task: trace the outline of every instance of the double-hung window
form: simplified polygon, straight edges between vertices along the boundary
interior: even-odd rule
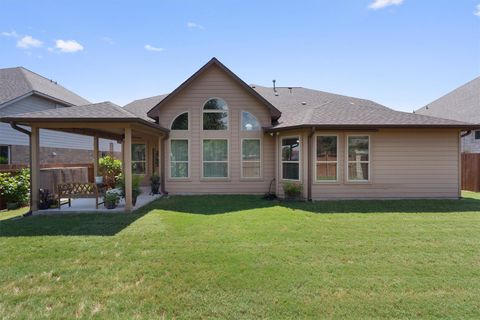
[[[203,139],[203,172],[202,176],[205,178],[228,178],[228,139]]]
[[[322,136],[317,136],[316,139],[316,182],[333,182],[337,181],[338,163],[338,140],[337,136],[333,135],[326,135]]]
[[[282,139],[281,154],[282,152],[282,179],[287,180],[300,180],[300,142],[299,137],[290,137]]]
[[[172,139],[170,143],[170,178],[176,179],[187,178],[189,177],[189,141],[186,139]]]
[[[242,178],[261,178],[261,143],[260,139],[243,139],[242,142]]]
[[[347,176],[348,181],[370,181],[370,137],[365,135],[360,135],[358,136],[347,136],[348,153],[348,157]]]
[[[144,144],[132,144],[132,173],[134,174],[143,175],[141,174],[146,174],[146,145]]]

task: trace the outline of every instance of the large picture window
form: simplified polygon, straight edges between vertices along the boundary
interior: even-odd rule
[[[370,171],[370,140],[369,136],[348,136],[348,165],[347,169],[348,173],[348,181],[368,181],[370,176],[369,169]]]
[[[172,139],[170,145],[170,178],[189,178],[189,141],[185,139]]]
[[[144,144],[132,144],[132,173],[135,174],[141,175],[142,174],[146,174],[146,145]]]
[[[300,174],[300,144],[299,137],[290,137],[288,138],[283,138],[282,141],[281,151],[282,155],[282,178],[285,180],[299,180]]]
[[[242,178],[260,178],[261,174],[261,144],[260,139],[242,139]]]
[[[217,98],[212,98],[205,103],[203,109],[203,130],[228,130],[228,107],[225,101],[221,99]]]
[[[10,164],[10,146],[6,145],[0,145],[0,164]]]
[[[203,178],[228,178],[228,140],[224,139],[203,139]]]
[[[338,141],[337,136],[329,136],[317,136],[316,141],[316,181],[323,182],[328,182],[337,181],[338,155]]]

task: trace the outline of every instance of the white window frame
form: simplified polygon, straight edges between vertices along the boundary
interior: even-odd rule
[[[256,116],[251,112],[244,110],[243,109],[240,113],[240,131],[245,132],[257,132],[257,133],[262,131],[262,126],[260,122]],[[257,130],[244,130],[243,115],[243,113],[247,113],[249,114],[255,119],[259,126],[259,129]]]
[[[11,145],[1,144],[0,146],[3,147],[7,147],[7,164],[5,165],[10,165],[11,163]]]
[[[350,135],[346,135],[345,146],[345,153],[346,175],[346,181],[350,183],[366,183],[371,181],[371,150],[372,146],[371,145],[371,135],[369,134],[348,134]],[[350,161],[349,158],[349,137],[364,137],[364,136],[368,137],[368,161],[360,161],[360,163],[367,163],[368,165],[368,179],[366,180],[350,180],[349,177],[349,164],[352,163],[357,163],[357,161]]]
[[[171,131],[178,132],[186,132],[190,131],[190,111],[183,111],[175,116],[170,123],[170,125],[169,127]],[[187,129],[185,130],[172,129],[172,126],[175,121],[180,115],[185,114],[183,113],[187,113],[188,121]]]
[[[230,129],[230,106],[228,102],[224,99],[219,97],[211,97],[204,101],[201,107],[202,108],[201,119],[201,127],[202,131],[211,132],[216,132],[229,131]],[[226,112],[227,114],[227,129],[219,130],[208,129],[204,129],[204,114],[207,113],[224,113]],[[206,103],[213,99],[217,99],[222,100],[226,103],[227,107],[227,110],[205,110],[204,108]]]
[[[301,136],[299,135],[297,136],[284,136],[280,137],[280,144],[279,157],[281,161],[280,174],[282,182],[283,181],[302,181],[302,143]],[[286,139],[290,139],[292,138],[296,138],[299,142],[299,160],[297,161],[283,161],[283,140]],[[297,163],[298,161],[299,167],[298,171],[299,169],[298,179],[289,179],[283,178],[283,164],[286,163]]]
[[[144,145],[145,147],[145,160],[141,161],[135,160],[134,162],[133,157],[133,151],[132,153],[132,157],[131,161],[132,171],[133,173],[133,167],[134,163],[145,163],[144,169],[145,167],[145,173],[139,173],[141,174],[134,173],[134,175],[136,175],[143,176],[147,174],[149,170],[148,169],[148,148],[146,143],[145,142],[141,142],[139,143],[132,143],[131,146],[133,149],[133,145]]]
[[[263,143],[261,138],[257,138],[251,137],[253,138],[242,138],[240,148],[241,148],[240,153],[241,160],[240,158],[241,168],[240,167],[241,172],[241,178],[250,180],[253,179],[261,179],[263,175],[262,161],[263,159],[262,153],[263,149]],[[258,140],[259,142],[260,157],[259,160],[253,160],[255,161],[249,160],[243,160],[243,142],[246,140]],[[260,169],[259,176],[253,177],[247,177],[243,175],[243,164],[246,163],[259,163],[260,167]]]
[[[480,139],[477,139],[476,137],[478,132],[479,134],[480,132],[480,130],[475,130],[473,133],[473,140],[476,140],[474,141],[479,140],[480,140]]]
[[[313,180],[317,183],[335,183],[339,181],[339,150],[340,152],[339,143],[339,135],[337,134],[316,134],[315,136],[314,151],[314,160],[313,158],[315,170],[314,171],[314,176]],[[336,137],[337,144],[336,146],[337,160],[335,161],[318,161],[317,158],[317,138],[320,137]],[[335,163],[336,165],[336,179],[334,180],[318,180],[317,177],[318,177],[317,172],[317,164],[319,164],[320,163],[328,164]]]
[[[202,138],[201,153],[202,166],[201,167],[201,177],[202,179],[213,180],[226,180],[230,178],[230,162],[229,164],[230,156],[230,142],[228,138]],[[222,140],[227,141],[227,160],[225,161],[204,161],[203,153],[204,147],[204,141],[207,140]],[[204,163],[227,163],[227,176],[225,177],[205,177],[204,174]]]
[[[190,139],[188,138],[172,138],[170,139],[169,148],[169,179],[176,180],[183,180],[190,179],[190,171],[191,173],[190,166],[190,161],[191,157],[190,152]],[[171,159],[172,147],[172,141],[176,141],[174,140],[186,140],[187,142],[187,154],[188,160],[186,161],[172,161]],[[188,174],[187,177],[174,177],[171,175],[172,171],[171,172],[173,162],[178,163],[187,163],[187,170]]]

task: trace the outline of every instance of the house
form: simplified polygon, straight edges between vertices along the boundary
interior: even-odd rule
[[[29,126],[32,144],[32,189],[36,190],[38,175],[39,128],[68,132],[80,132],[94,136],[121,140],[126,184],[126,211],[132,210],[130,183],[133,175],[138,174],[148,177],[156,171],[162,178],[162,190],[171,194],[262,194],[270,190],[283,197],[283,182],[292,181],[303,185],[303,198],[312,200],[335,199],[447,198],[458,198],[460,194],[460,132],[480,127],[469,123],[395,111],[372,101],[297,87],[265,87],[247,84],[214,57],[171,93],[135,101],[122,108],[109,102],[9,116],[0,119],[14,127],[21,125]]]
[[[465,84],[445,95],[423,107],[418,110],[414,113],[436,117],[480,124],[480,77],[478,77]],[[480,130],[466,131],[462,136],[462,152],[471,153],[480,153]]]
[[[79,105],[89,104],[90,102],[53,81],[22,67],[0,69],[0,117],[45,110],[51,110]],[[41,157],[43,163],[81,163],[90,162],[93,156],[91,137],[74,134],[59,133],[54,131],[42,130],[42,140]],[[27,136],[12,129],[8,124],[0,123],[0,164],[28,164],[29,158],[29,144]],[[113,147],[114,151],[119,151],[118,143],[111,141],[100,141],[100,151],[109,152]]]

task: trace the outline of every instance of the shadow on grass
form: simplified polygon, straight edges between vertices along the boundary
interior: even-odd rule
[[[0,237],[35,236],[113,236],[146,214],[155,209],[205,215],[227,214],[241,211],[273,207],[277,206],[319,214],[326,213],[416,213],[452,213],[478,211],[480,214],[480,199],[472,197],[458,200],[361,200],[333,201],[320,201],[311,203],[301,202],[284,202],[263,200],[258,196],[250,196],[230,195],[228,196],[175,196],[157,200],[131,214],[80,214],[37,216],[18,219],[11,219],[0,221]]]

